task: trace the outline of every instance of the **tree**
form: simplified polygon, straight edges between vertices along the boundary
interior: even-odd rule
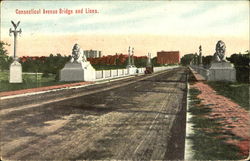
[[[247,50],[245,54],[240,54],[242,53],[236,54],[236,53],[231,55],[229,58],[225,58],[236,66],[249,66],[250,56],[250,52]]]
[[[203,65],[205,68],[209,68],[211,63],[213,59],[213,56],[209,55],[210,56],[202,56],[202,61]]]
[[[185,54],[181,59],[181,64],[185,66],[187,65],[191,65],[190,64],[194,57],[194,54]]]
[[[12,60],[12,58],[8,56],[8,53],[6,49],[5,50],[5,46],[10,46],[10,45],[2,41],[0,41],[0,67],[1,71],[6,70],[8,69],[10,64]]]
[[[151,59],[152,65],[155,66],[161,66],[161,64],[158,64],[157,61],[157,57],[155,57]]]
[[[147,59],[148,58],[143,56],[141,57],[135,57],[135,66],[138,67],[146,67]]]
[[[240,54],[242,53],[236,54],[236,53],[231,55],[231,56],[227,58],[225,58],[229,61],[234,64],[234,66],[236,70],[236,77],[237,81],[242,82],[249,82],[249,73],[250,69],[249,65],[250,61],[250,53],[248,49],[245,54]]]

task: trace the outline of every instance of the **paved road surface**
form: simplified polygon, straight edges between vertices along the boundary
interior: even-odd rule
[[[176,68],[160,74],[145,76],[139,76],[135,78],[116,82],[87,87],[82,89],[71,90],[63,94],[57,93],[7,100],[1,100],[1,111],[0,115],[1,123],[1,155],[3,159],[37,160],[40,159],[45,160],[54,159],[58,160],[65,159],[75,160],[90,159],[117,159],[121,160],[128,159],[146,160],[183,159],[184,155],[186,93],[186,68]],[[48,101],[48,97],[53,99]]]

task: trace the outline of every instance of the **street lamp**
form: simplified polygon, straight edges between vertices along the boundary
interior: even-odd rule
[[[17,37],[18,34],[22,34],[20,33],[22,32],[21,27],[18,31],[17,28],[19,26],[20,22],[19,20],[16,24],[12,21],[11,22],[14,28],[14,31],[11,27],[9,30],[9,35],[11,36],[13,32],[14,38],[14,61],[10,66],[10,73],[9,82],[12,83],[22,83],[22,67],[20,63],[18,62],[18,58],[16,56]]]

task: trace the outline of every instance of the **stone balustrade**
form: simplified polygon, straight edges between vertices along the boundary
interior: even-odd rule
[[[98,70],[94,71],[96,72],[96,78],[97,82],[99,80],[110,79],[114,78],[123,77],[131,75],[140,74],[144,74],[144,73],[146,69],[145,67],[143,68],[137,68],[138,72],[139,73],[134,72],[136,73],[129,73],[129,69],[128,68],[124,69],[119,69],[103,70]],[[157,72],[165,70],[175,68],[179,66],[164,66],[162,67],[154,67],[154,72]]]

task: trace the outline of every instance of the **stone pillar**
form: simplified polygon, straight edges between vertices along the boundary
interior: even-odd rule
[[[16,60],[10,65],[10,72],[9,83],[20,83],[24,82],[22,80],[22,67],[20,63]]]

